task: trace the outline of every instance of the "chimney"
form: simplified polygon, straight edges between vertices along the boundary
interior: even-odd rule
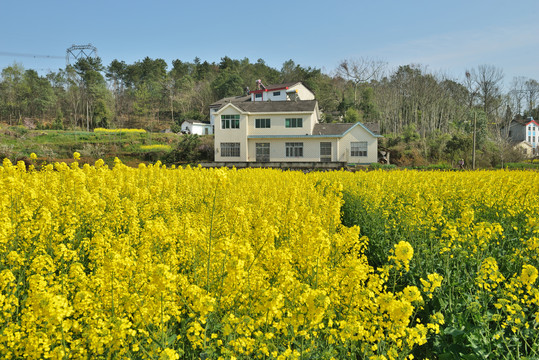
[[[260,79],[258,79],[257,81],[256,79],[257,89],[258,90],[266,90],[266,87],[265,87]]]

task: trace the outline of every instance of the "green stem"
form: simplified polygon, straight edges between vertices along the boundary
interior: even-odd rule
[[[209,294],[210,280],[210,274],[211,256],[212,246],[213,224],[216,204],[218,185],[219,184],[216,184],[214,193],[212,209],[210,223],[210,229],[208,245],[208,252],[207,269],[207,273],[206,290]]]

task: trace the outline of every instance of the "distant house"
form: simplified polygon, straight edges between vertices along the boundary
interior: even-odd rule
[[[514,143],[514,148],[518,149],[521,153],[527,157],[533,157],[534,155],[534,150],[531,144],[526,141],[522,141],[515,144]]]
[[[539,154],[538,148],[539,142],[539,122],[530,117],[526,119],[514,119],[511,123],[509,128],[508,135],[512,142],[519,144],[526,142],[530,145],[529,146],[523,145],[525,146],[519,145],[523,150],[525,150],[531,147],[532,154],[530,155],[535,155]]]
[[[210,115],[215,127],[215,162],[341,162],[359,164],[370,164],[378,161],[378,138],[382,137],[377,126],[359,123],[320,123],[321,113],[313,93],[301,83],[291,83],[262,87],[241,96],[222,99],[210,106]]]
[[[202,135],[208,135],[213,134],[213,127],[211,124],[198,121],[194,120],[185,120],[181,125],[181,131],[182,133]]]

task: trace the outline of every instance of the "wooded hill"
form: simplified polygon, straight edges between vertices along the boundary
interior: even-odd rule
[[[489,65],[482,65],[469,69],[460,80],[429,72],[424,66],[406,65],[389,70],[384,62],[364,58],[345,60],[330,74],[323,73],[320,69],[298,65],[292,60],[285,62],[280,69],[271,68],[261,58],[252,63],[248,58],[237,60],[224,56],[219,63],[209,63],[196,58],[191,63],[175,59],[170,66],[164,60],[146,58],[131,65],[115,59],[106,67],[99,58],[80,59],[76,64],[42,76],[35,71],[16,64],[2,69],[0,85],[0,122],[42,128],[91,130],[96,127],[126,128],[134,127],[157,131],[169,128],[176,132],[184,119],[209,120],[209,104],[223,97],[243,94],[246,86],[254,89],[256,80],[261,78],[264,84],[287,83],[301,81],[316,94],[325,122],[378,122],[384,137],[382,145],[392,149],[392,160],[403,165],[444,162],[451,163],[463,157],[470,163],[474,119],[476,119],[476,131],[479,165],[492,166],[520,157],[506,140],[507,128],[511,120],[518,117],[539,117],[539,109],[536,105],[539,95],[539,82],[521,76],[513,79],[508,91],[503,90],[503,70]]]

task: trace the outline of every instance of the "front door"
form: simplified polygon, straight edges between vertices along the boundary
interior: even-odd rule
[[[321,142],[320,145],[320,161],[323,162],[331,162],[332,153],[331,148],[331,142]]]
[[[256,143],[256,161],[259,162],[269,162],[270,160],[270,143]]]

